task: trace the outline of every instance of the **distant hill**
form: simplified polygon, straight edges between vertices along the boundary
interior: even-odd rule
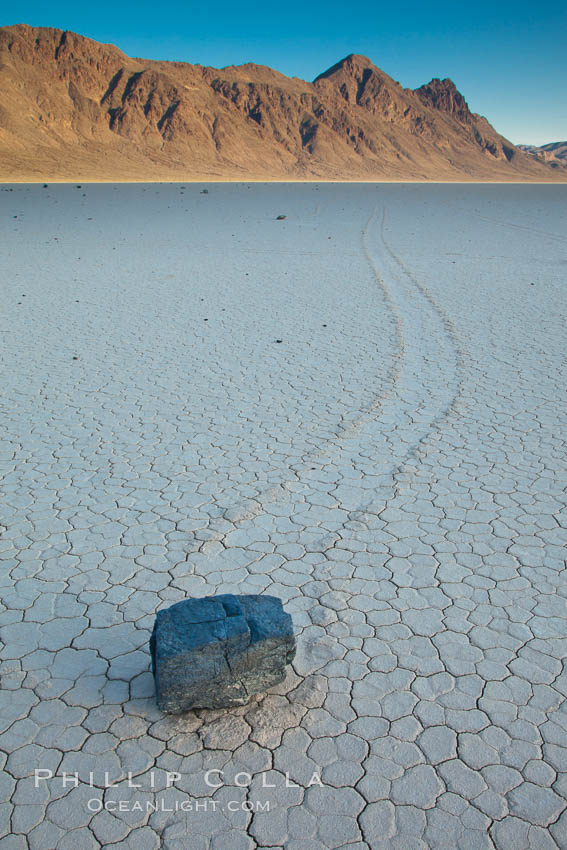
[[[415,90],[405,89],[363,56],[350,55],[310,82],[288,77],[267,67],[251,64],[220,69],[184,63],[130,58],[116,48],[62,30],[18,25],[0,28],[0,179],[166,180],[207,179],[505,180],[541,181],[567,179],[567,168],[521,150],[496,132],[484,117],[471,113],[466,102],[450,80],[435,79]]]
[[[567,141],[561,141],[545,144],[541,146],[527,145],[517,145],[520,149],[542,161],[547,162],[556,167],[560,165],[567,165]]]

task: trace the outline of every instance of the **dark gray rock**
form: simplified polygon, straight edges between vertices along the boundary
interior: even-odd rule
[[[227,594],[197,599],[188,599],[158,612],[150,642],[158,705],[165,712],[174,713],[197,708],[226,708],[245,704],[253,694],[261,693],[285,679],[285,667],[295,656],[295,642],[291,617],[284,611],[280,598],[267,595],[238,595]]]

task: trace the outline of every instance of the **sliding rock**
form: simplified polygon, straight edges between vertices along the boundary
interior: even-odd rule
[[[199,708],[227,708],[245,704],[253,694],[261,693],[285,679],[285,668],[296,654],[291,616],[284,611],[280,598],[267,595],[238,595],[226,594],[182,601],[158,613],[150,643],[158,704],[163,711],[173,713]]]

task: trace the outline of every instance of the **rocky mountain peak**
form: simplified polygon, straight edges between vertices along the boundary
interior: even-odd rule
[[[460,93],[452,80],[448,78],[442,80],[438,78],[434,78],[428,83],[414,90],[423,103],[433,108],[453,115],[461,121],[470,122],[472,116],[464,96]]]

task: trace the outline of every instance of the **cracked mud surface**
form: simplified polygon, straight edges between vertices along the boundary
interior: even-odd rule
[[[0,543],[2,601],[1,848],[224,850],[365,848],[543,850],[567,847],[566,585],[565,306],[567,192],[563,186],[287,185],[210,185],[208,195],[191,185],[2,187],[0,205],[6,245],[2,261],[4,383],[1,455],[4,494]],[[148,642],[156,610],[191,595],[265,592],[279,596],[294,619],[299,649],[284,685],[238,709],[165,716],[155,706]],[[203,781],[207,770],[222,771],[223,786],[213,789]],[[34,788],[36,767],[57,775]],[[203,803],[199,811],[174,810],[186,799]],[[60,782],[62,772],[79,776],[77,787]],[[183,777],[168,788],[168,771]]]

